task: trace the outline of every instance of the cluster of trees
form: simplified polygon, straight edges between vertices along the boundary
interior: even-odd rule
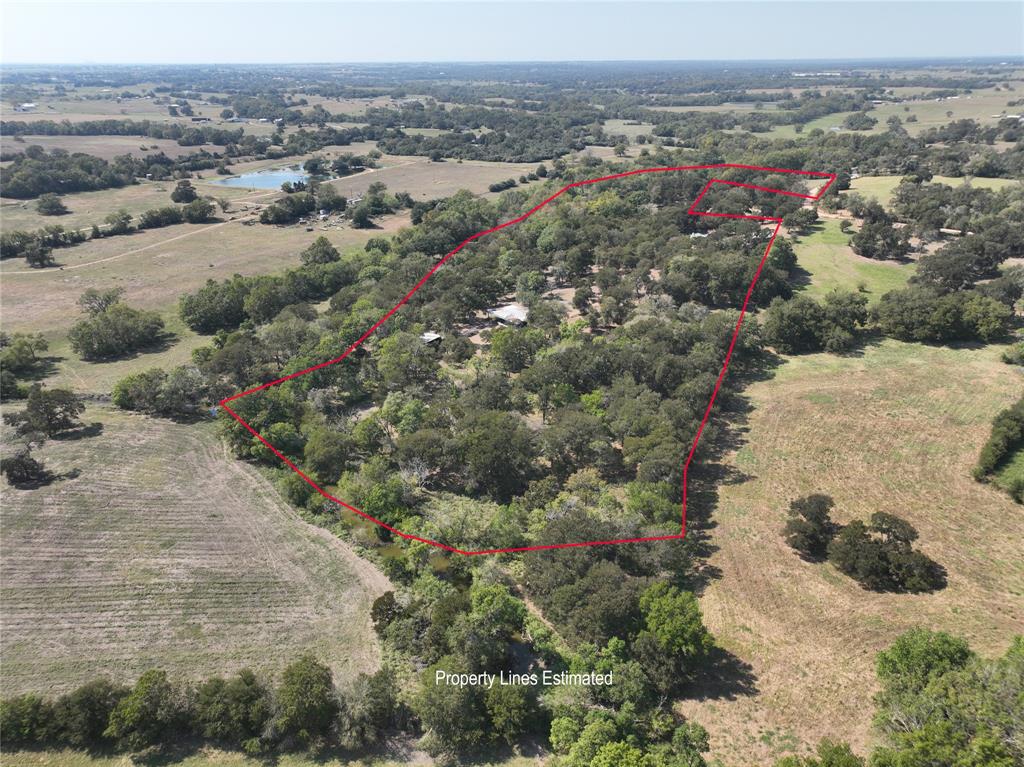
[[[806,296],[797,296],[788,301],[777,297],[770,304],[763,330],[763,336],[766,343],[781,352],[789,354],[824,351],[838,353],[848,351],[856,344],[860,331],[868,320],[867,299],[863,295],[837,289],[826,295],[822,302]]]
[[[835,503],[830,497],[816,494],[797,499],[790,504],[789,517],[783,530],[786,540],[802,557],[811,561],[822,561],[826,558],[842,572],[858,581],[865,588],[878,591],[929,592],[945,587],[944,568],[911,546],[918,536],[916,529],[903,519],[885,512],[874,512],[868,525],[856,519],[845,526],[838,526],[831,520],[830,513]]]
[[[385,670],[358,677],[350,694],[343,696],[335,688],[331,669],[306,654],[283,669],[276,686],[247,669],[228,677],[213,677],[195,685],[178,682],[159,669],[147,671],[130,687],[99,678],[53,700],[29,693],[0,702],[0,726],[4,733],[5,747],[68,747],[91,751],[141,752],[193,739],[256,756],[342,744],[354,748],[365,748],[377,742],[385,731],[400,723],[403,715],[394,674]]]
[[[70,153],[57,149],[47,153],[42,147],[32,145],[14,157],[9,165],[0,168],[0,194],[6,197],[21,199],[37,197],[45,193],[64,193],[120,187],[134,183],[139,166],[128,157],[116,158],[112,163],[84,153]]]
[[[90,288],[79,298],[79,305],[88,316],[73,326],[68,335],[72,349],[85,360],[99,360],[115,358],[154,346],[164,339],[164,322],[157,312],[134,309],[120,302],[123,291],[119,288],[102,291]]]
[[[851,239],[850,243],[855,253],[865,257],[880,260],[899,260],[905,258],[910,251],[909,230],[896,227],[896,219],[876,200],[872,198],[866,200],[859,195],[851,193],[844,196],[844,205],[852,215],[862,220],[861,226]]]
[[[997,414],[993,421],[991,434],[982,449],[978,463],[974,469],[975,479],[982,480],[989,478],[1014,459],[1015,455],[1024,449],[1024,396],[1013,405]],[[1017,502],[1024,503],[1024,472],[1009,477],[1009,483],[1006,489]]]
[[[320,184],[315,181],[311,185],[309,191],[300,190],[292,186],[284,189],[286,196],[277,200],[260,213],[260,223],[282,225],[291,223],[317,210],[344,211],[347,207],[347,199],[339,194],[330,184]]]
[[[201,411],[208,396],[206,380],[198,368],[192,365],[181,365],[169,371],[156,368],[130,375],[117,382],[112,393],[112,402],[119,408],[174,418],[193,418]]]
[[[707,733],[697,724],[677,718],[668,703],[706,661],[713,645],[693,595],[657,577],[662,574],[655,549],[632,550],[632,558],[606,550],[603,556],[592,550],[546,552],[544,556],[528,563],[527,572],[540,564],[545,579],[555,577],[555,571],[599,563],[589,575],[587,588],[594,588],[601,579],[615,578],[611,563],[622,562],[639,575],[629,576],[630,588],[616,593],[613,583],[575,605],[578,610],[604,611],[599,627],[585,630],[586,618],[582,613],[567,623],[565,612],[544,611],[559,633],[529,615],[522,600],[503,583],[474,568],[467,588],[458,576],[440,579],[423,563],[397,574],[411,586],[403,599],[389,592],[375,602],[372,613],[376,629],[387,646],[426,664],[410,700],[425,735],[420,744],[438,756],[473,754],[497,744],[513,744],[530,735],[548,738],[557,764],[597,767],[635,764],[656,767],[702,767],[709,746]],[[500,673],[521,667],[522,679],[507,684],[456,686],[437,681],[437,674]],[[557,688],[536,683],[544,671],[553,674],[612,676],[614,683]],[[522,636],[534,661],[523,667],[511,650],[515,638]],[[582,527],[600,522],[578,513],[572,523]],[[616,623],[613,612],[628,612],[627,622]],[[616,599],[615,605],[590,604],[608,598]],[[595,640],[581,639],[580,630]]]
[[[109,213],[102,224],[93,224],[90,236],[80,229],[67,229],[61,225],[49,225],[41,229],[30,232],[19,230],[6,231],[0,234],[0,258],[24,257],[29,266],[39,268],[54,265],[53,249],[71,247],[89,239],[129,234],[136,230],[156,228],[183,223],[206,223],[212,220],[216,209],[210,198],[194,198],[187,204],[179,206],[168,206],[144,211],[139,215],[136,227],[132,226],[133,217],[123,209]],[[223,208],[227,202],[219,201]]]
[[[11,162],[0,169],[0,195],[18,199],[36,198],[44,194],[61,194],[121,187],[136,183],[137,178],[149,176],[154,179],[161,179],[205,169],[217,167],[223,161],[220,157],[203,152],[184,158],[171,159],[162,153],[136,158],[130,155],[117,156],[110,161],[84,153],[71,153],[57,148],[48,152],[38,145],[30,145],[22,152],[5,158]]]
[[[286,271],[283,275],[247,278],[238,275],[218,283],[212,280],[193,294],[184,294],[179,301],[179,313],[186,324],[195,331],[209,334],[224,330],[234,330],[248,320],[261,325],[273,320],[285,309],[291,307],[293,316],[304,328],[316,314],[307,303],[321,301],[354,282],[357,266],[349,262],[341,262],[339,253],[325,237],[320,237],[300,254],[304,267]],[[285,347],[277,356],[279,362],[286,360],[280,354],[293,354],[298,350]]]
[[[0,471],[13,486],[29,486],[49,481],[53,477],[42,462],[31,456],[32,448],[39,445],[49,438],[80,426],[78,417],[84,410],[84,404],[71,391],[64,389],[46,389],[40,384],[36,383],[27,388],[25,410],[13,412],[6,411],[2,414],[4,422],[14,427],[21,441],[10,454],[0,460]]]
[[[0,129],[5,135],[18,136],[95,136],[99,135],[132,136],[174,140],[183,146],[197,146],[203,144],[232,145],[243,141],[244,132],[242,128],[225,129],[207,125],[196,125],[184,126],[175,122],[122,119],[109,119],[105,120],[69,121],[36,120],[30,121],[0,121]]]
[[[982,765],[989,767],[1009,767],[1024,762],[1024,751],[1019,736],[1020,697],[1024,691],[1024,637],[1015,637],[1005,655],[991,660],[977,656],[963,639],[943,632],[916,628],[904,634],[876,657],[876,671],[882,688],[875,696],[874,728],[884,737],[884,744],[874,748],[868,760],[855,755],[848,744],[823,739],[813,757],[788,756],[776,761],[774,767],[901,767],[934,767],[938,765]]]
[[[38,354],[48,350],[48,343],[41,334],[30,334],[20,333],[10,334],[0,331],[0,401],[23,398],[28,391],[19,379],[28,380],[38,377],[42,371],[43,361]]]
[[[397,109],[387,108],[371,108],[359,119],[368,121],[373,126],[392,129],[393,135],[381,140],[378,145],[385,153],[510,162],[536,162],[564,155],[571,151],[584,149],[588,139],[597,139],[594,133],[603,118],[595,107],[581,100],[550,99],[549,105],[541,112],[495,108],[481,105],[448,107],[430,100],[426,103],[414,102]],[[446,131],[436,136],[406,135],[400,128],[432,128]],[[605,143],[602,139],[591,143]]]
[[[0,258],[24,257],[28,265],[34,268],[40,268],[54,264],[52,251],[56,248],[70,247],[86,240],[86,234],[76,229],[69,230],[61,225],[50,225],[35,231],[11,230],[0,233]]]
[[[209,222],[212,218],[215,211],[215,205],[206,198],[197,198],[181,206],[167,206],[160,208],[147,210],[140,214],[137,225],[140,230],[154,228],[158,228],[183,223],[201,224]]]
[[[966,290],[943,294],[932,288],[918,286],[890,292],[883,295],[872,313],[875,323],[883,334],[900,340],[925,342],[976,341],[990,342],[1005,337],[1009,331],[1013,314],[1012,308],[1005,303],[974,290]]]

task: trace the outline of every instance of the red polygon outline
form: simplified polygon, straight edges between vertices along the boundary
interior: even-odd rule
[[[466,555],[479,555],[585,546],[683,539],[686,533],[687,480],[690,464],[727,370],[755,286],[781,226],[782,218],[774,217],[698,211],[697,207],[715,183],[817,201],[837,178],[833,173],[756,166],[728,163],[705,165],[646,168],[575,182],[564,187],[517,218],[470,236],[439,260],[396,305],[385,314],[338,357],[225,398],[218,403],[237,421],[322,496],[406,539],[421,542],[455,553]],[[686,212],[691,215],[773,222],[775,227],[744,298],[727,353],[703,417],[683,466],[681,533],[671,535],[467,551],[440,542],[403,532],[369,515],[357,508],[329,494],[265,439],[231,408],[227,403],[342,361],[357,348],[415,294],[430,277],[453,256],[472,241],[525,220],[570,189],[641,174],[682,171],[722,169],[731,168],[785,174],[825,177],[829,180],[812,195],[713,178],[707,182]]]

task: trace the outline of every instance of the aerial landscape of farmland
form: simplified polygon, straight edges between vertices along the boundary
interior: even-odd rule
[[[0,762],[14,766],[444,767],[1013,767],[1024,760],[1024,6],[1014,2],[436,2],[3,3],[0,142]],[[283,35],[300,18],[310,27],[303,38]]]

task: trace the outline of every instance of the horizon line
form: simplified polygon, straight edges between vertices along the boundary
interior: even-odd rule
[[[1001,64],[1024,63],[1024,54],[1019,52],[1011,54],[986,54],[951,56],[936,55],[902,56],[878,56],[855,58],[768,58],[724,59],[706,58],[684,59],[520,59],[409,60],[291,61],[222,61],[213,60],[171,61],[51,61],[41,62],[0,60],[0,66],[25,67],[65,67],[88,66],[106,67],[131,66],[310,66],[430,65],[573,64],[705,64],[728,63],[732,64],[837,63],[946,62],[997,62]]]

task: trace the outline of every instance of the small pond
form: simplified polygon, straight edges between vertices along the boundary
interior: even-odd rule
[[[279,189],[284,182],[305,182],[310,178],[310,174],[302,170],[300,166],[293,166],[284,168],[271,168],[224,178],[211,182],[220,185],[243,188],[262,189]]]

